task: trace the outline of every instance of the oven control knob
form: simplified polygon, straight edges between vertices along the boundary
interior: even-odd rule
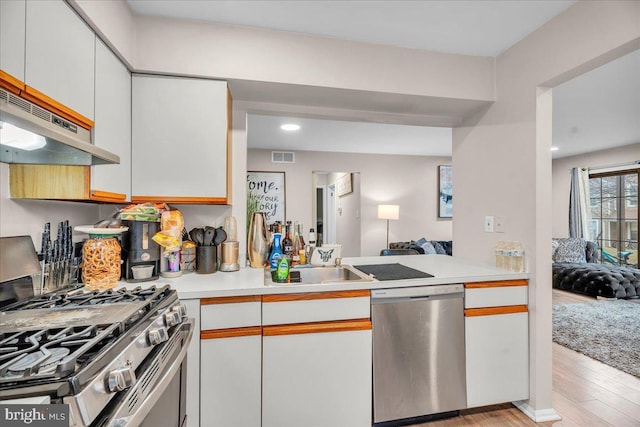
[[[168,340],[168,333],[166,327],[159,327],[161,328],[156,328],[149,330],[147,335],[148,339],[150,345],[154,346],[162,343]]]
[[[186,308],[185,304],[181,303],[178,303],[171,308],[171,312],[172,311],[177,313],[182,317],[186,315]]]
[[[127,367],[125,368],[117,369],[109,373],[107,381],[108,390],[111,392],[117,392],[122,391],[132,386],[136,382],[135,372],[132,367]]]
[[[182,316],[178,313],[174,311],[168,311],[164,316],[165,325],[168,327],[172,327],[182,322]]]

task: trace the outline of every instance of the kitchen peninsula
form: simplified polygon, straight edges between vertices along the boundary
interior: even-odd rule
[[[341,263],[350,266],[397,263],[433,275],[429,278],[381,281],[278,285],[266,284],[263,269],[244,268],[235,273],[218,273],[211,275],[190,274],[179,278],[160,280],[176,289],[190,317],[194,317],[201,338],[192,340],[189,353],[188,372],[189,396],[187,406],[189,425],[261,425],[265,426],[302,425],[372,425],[372,369],[375,359],[372,341],[376,328],[375,318],[372,331],[372,294],[379,290],[424,287],[452,284],[464,285],[464,307],[460,306],[458,317],[464,324],[464,353],[466,380],[466,405],[458,409],[528,399],[528,350],[527,273],[514,273],[454,257],[439,255],[414,255],[408,256],[344,258]]]

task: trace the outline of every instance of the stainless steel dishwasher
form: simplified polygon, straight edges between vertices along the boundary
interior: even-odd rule
[[[375,290],[371,291],[373,338],[373,407],[374,425],[400,425],[439,417],[434,415],[445,416],[456,415],[456,411],[466,407],[465,353],[464,342],[463,284],[451,284]]]

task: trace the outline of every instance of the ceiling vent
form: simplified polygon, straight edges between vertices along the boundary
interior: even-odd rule
[[[293,152],[277,151],[272,151],[272,163],[295,163],[295,153]]]

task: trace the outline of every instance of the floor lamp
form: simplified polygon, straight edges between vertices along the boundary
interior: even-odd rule
[[[378,205],[378,219],[384,219],[387,221],[386,248],[389,249],[389,220],[399,220],[399,205]]]

